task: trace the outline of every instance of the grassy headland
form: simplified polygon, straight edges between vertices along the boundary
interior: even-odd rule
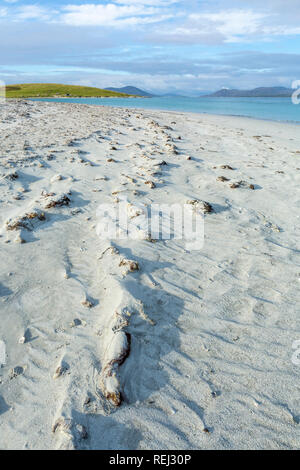
[[[6,85],[6,98],[27,98],[60,97],[127,97],[134,96],[123,93],[114,92],[97,88],[91,87],[69,85],[53,84],[18,84],[14,85]]]

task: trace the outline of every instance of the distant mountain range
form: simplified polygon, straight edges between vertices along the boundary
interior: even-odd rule
[[[155,97],[170,98],[177,97],[193,97],[193,98],[197,97],[197,92],[191,92],[187,90],[187,91],[183,93],[179,92],[170,92],[162,94],[163,93],[157,93],[157,94],[146,92],[146,91],[133,86],[125,86],[120,88],[114,87],[105,88],[105,90],[119,93],[123,93],[131,95],[136,95],[136,96],[152,98]],[[206,95],[212,92],[208,91],[204,91],[200,93],[202,94],[200,95]]]
[[[202,92],[200,96],[198,95],[199,98],[210,97],[238,97],[236,98],[245,97],[291,97],[294,91],[294,90],[289,88],[283,87],[260,87],[253,89],[249,90],[229,89],[225,88],[218,91],[212,93],[208,92]],[[115,87],[111,87],[104,89],[107,91],[124,94],[150,98],[157,97],[186,97],[192,97],[191,93],[183,94],[178,93],[154,94],[150,93],[136,87],[132,86],[125,86],[119,88]],[[195,97],[195,94],[192,96]]]
[[[124,93],[129,95],[133,95],[150,98],[156,96],[152,94],[138,88],[131,86],[124,86],[126,87],[116,88],[112,87],[110,88],[106,88],[106,90],[107,90],[119,93]]]
[[[226,89],[222,89],[214,93],[205,96],[212,97],[291,97],[294,91],[295,90],[283,87],[260,87],[252,90],[248,90]]]

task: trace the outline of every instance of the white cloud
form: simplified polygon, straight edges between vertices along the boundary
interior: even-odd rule
[[[19,8],[16,17],[17,20],[21,21],[32,20],[32,19],[45,21],[49,20],[51,16],[49,11],[37,5],[27,5]]]
[[[7,16],[7,8],[0,8],[0,18]]]
[[[262,11],[250,9],[228,9],[215,12],[191,13],[179,24],[158,34],[161,41],[164,37],[167,42],[182,43],[186,42],[204,44],[237,43],[244,43],[254,41],[269,41],[278,36],[291,35],[296,35],[300,34],[300,28],[297,23],[294,24],[289,21],[285,22],[279,14],[271,11]]]
[[[241,43],[273,40],[276,37],[300,34],[299,15],[294,5],[300,0],[288,0],[286,9],[283,0],[264,0],[264,5],[257,0],[245,0],[244,7],[233,8],[238,0],[224,0],[220,1],[216,0],[201,3],[196,0],[110,0],[110,3],[86,3],[82,0],[81,4],[75,4],[61,5],[55,10],[49,6],[42,7],[37,4],[12,6],[20,0],[4,0],[8,8],[0,8],[0,18],[21,22],[32,21],[58,23],[78,27],[82,26],[89,27],[99,26],[123,29],[140,26],[157,23],[157,27],[149,28],[149,32],[143,29],[147,36],[147,40],[165,45],[169,43],[183,44],[187,43],[204,44]],[[271,1],[275,8],[268,7]],[[164,27],[160,26],[164,21]]]
[[[68,5],[63,8],[64,14],[61,15],[60,19],[63,23],[74,26],[120,26],[140,24],[144,24],[166,20],[172,16],[159,8],[146,6],[138,2],[129,2],[131,4],[123,5],[110,4],[102,5],[89,4],[79,5]]]
[[[212,26],[219,32],[227,37],[233,37],[236,35],[244,35],[253,34],[257,32],[266,16],[266,14],[256,13],[251,10],[234,10],[230,11],[222,11],[217,13],[195,14],[191,14],[189,18],[192,20],[201,21],[209,21],[208,26]]]
[[[126,5],[140,5],[157,7],[157,6],[161,7],[165,7],[174,4],[179,3],[178,0],[115,0],[116,5],[117,4]]]

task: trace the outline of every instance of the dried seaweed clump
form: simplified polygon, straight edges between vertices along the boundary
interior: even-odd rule
[[[54,373],[53,378],[54,380],[60,377],[65,374],[68,370],[68,367],[66,365],[62,364],[63,365],[58,366]]]
[[[86,299],[82,301],[81,304],[85,307],[89,308],[89,309],[93,307],[94,305],[90,300]]]
[[[59,195],[55,195],[55,193],[42,193],[42,196],[47,200],[44,205],[45,208],[48,209],[58,206],[66,206],[70,204],[70,199],[67,194],[64,193]]]
[[[6,229],[9,231],[18,230],[23,228],[28,230],[32,230],[33,228],[33,222],[38,220],[43,222],[46,218],[44,212],[40,211],[34,211],[32,212],[26,213],[24,216],[18,217],[14,219],[11,219],[6,222]]]
[[[220,168],[223,169],[230,170],[234,170],[234,168],[233,168],[229,165],[221,165]]]
[[[15,171],[13,172],[11,172],[5,175],[4,178],[12,181],[16,180],[19,177],[17,172]]]
[[[163,166],[167,165],[167,162],[163,160],[157,160],[159,161],[155,161],[153,164],[153,166]]]
[[[55,433],[59,430],[59,431],[68,433],[71,429],[72,425],[72,420],[61,417],[58,419],[57,419],[52,427],[52,432]]]
[[[169,152],[174,154],[177,155],[179,154],[179,152],[177,148],[174,144],[166,143],[165,146],[167,148]]]
[[[126,273],[129,272],[134,272],[139,270],[140,269],[139,264],[135,261],[124,259],[123,258],[119,264],[120,268],[121,267],[125,266],[126,268]]]
[[[105,365],[101,373],[100,380],[100,386],[105,397],[107,399],[116,407],[120,406],[122,402],[122,395],[120,389],[120,384],[117,375],[118,369],[125,361],[130,354],[131,342],[131,335],[127,332],[120,330],[113,333],[112,340],[106,352],[104,361]]]
[[[62,416],[56,420],[52,427],[52,434],[58,434],[62,437],[64,436],[63,440],[61,443],[59,448],[65,450],[73,450],[79,447],[82,440],[86,440],[88,437],[88,433],[86,427],[80,423],[76,423],[73,419]]]
[[[201,200],[191,200],[187,201],[187,204],[193,205],[195,208],[199,210],[205,214],[214,212],[214,210],[211,204],[205,201]]]
[[[217,181],[224,182],[230,181],[228,180],[230,179],[224,176],[219,176],[218,178],[217,176]]]
[[[256,187],[252,184],[250,184],[245,181],[241,181],[243,180],[230,184],[230,188],[233,189],[239,188],[241,187],[248,188],[252,190],[256,189],[254,188]]]
[[[154,189],[156,186],[154,182],[149,180],[150,181],[146,181],[145,184],[147,185],[152,189]]]

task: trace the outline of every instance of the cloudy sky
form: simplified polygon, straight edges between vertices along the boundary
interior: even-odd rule
[[[292,80],[300,80],[300,0],[92,0],[88,1],[78,0],[60,1],[0,0],[0,78],[8,83],[49,82],[90,85],[100,87],[134,85],[150,91],[161,92],[181,92],[188,90],[194,94],[223,87],[248,88],[273,85],[291,86]]]

